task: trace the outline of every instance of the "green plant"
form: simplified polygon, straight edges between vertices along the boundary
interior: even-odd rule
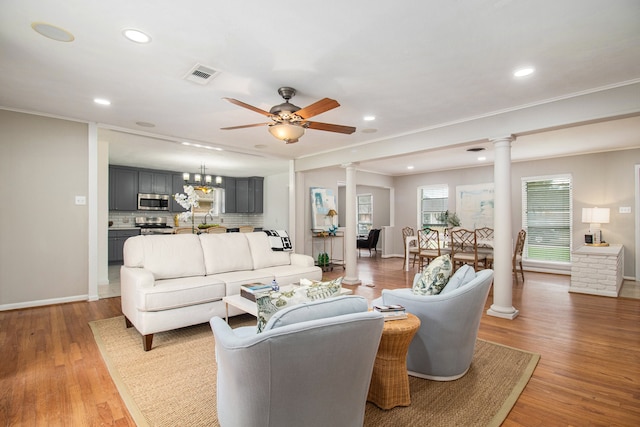
[[[451,212],[447,211],[442,212],[437,216],[437,220],[442,223],[446,224],[451,227],[457,227],[461,225],[461,222],[458,216],[455,212]]]

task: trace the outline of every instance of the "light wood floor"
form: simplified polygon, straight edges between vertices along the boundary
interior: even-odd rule
[[[503,425],[510,426],[640,426],[640,299],[610,298],[568,293],[569,277],[527,272],[525,284],[513,288],[513,304],[521,313],[514,321],[483,315],[478,337],[488,340],[541,354],[541,359],[530,381]],[[100,425],[133,426],[133,422],[113,383],[97,349],[88,321],[121,315],[119,298],[109,298],[94,302],[84,302],[21,310],[0,312],[0,426],[96,426]],[[402,260],[363,257],[359,258],[359,275],[364,285],[353,287],[354,292],[371,300],[380,295],[382,288],[408,287],[415,272],[402,271]],[[339,268],[325,274],[327,278],[341,276],[344,270]],[[490,294],[487,303],[487,309],[493,300]]]

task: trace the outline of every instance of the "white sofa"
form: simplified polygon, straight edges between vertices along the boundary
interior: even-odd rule
[[[124,247],[124,264],[121,268],[121,301],[127,327],[134,326],[143,335],[143,346],[146,351],[151,350],[154,333],[207,322],[214,316],[225,317],[226,309],[222,297],[240,293],[240,285],[251,283],[270,283],[274,279],[281,285],[296,283],[301,279],[322,280],[322,269],[315,266],[311,256],[284,251],[273,251],[267,235],[263,232],[248,233],[152,235],[132,237],[126,240]],[[229,316],[243,313],[234,307],[229,307]]]

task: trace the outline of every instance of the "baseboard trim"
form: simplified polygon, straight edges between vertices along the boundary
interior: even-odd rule
[[[85,301],[89,300],[89,296],[86,294],[80,295],[61,298],[56,298],[44,300],[28,301],[19,303],[5,304],[0,305],[0,311],[14,310],[19,309],[29,308],[59,304],[72,302]]]

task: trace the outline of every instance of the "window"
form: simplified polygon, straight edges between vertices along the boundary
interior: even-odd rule
[[[527,231],[527,235],[523,257],[533,260],[564,262],[570,262],[571,247],[572,189],[571,175],[561,175],[559,176],[552,176],[528,178],[522,178],[522,220],[523,228]]]
[[[363,194],[357,196],[357,231],[358,235],[367,235],[372,227],[373,223],[372,195],[373,194]]]
[[[438,185],[423,186],[418,188],[419,205],[419,223],[421,228],[430,227],[445,227],[448,225],[442,222],[441,214],[448,210],[448,185],[442,184]]]

